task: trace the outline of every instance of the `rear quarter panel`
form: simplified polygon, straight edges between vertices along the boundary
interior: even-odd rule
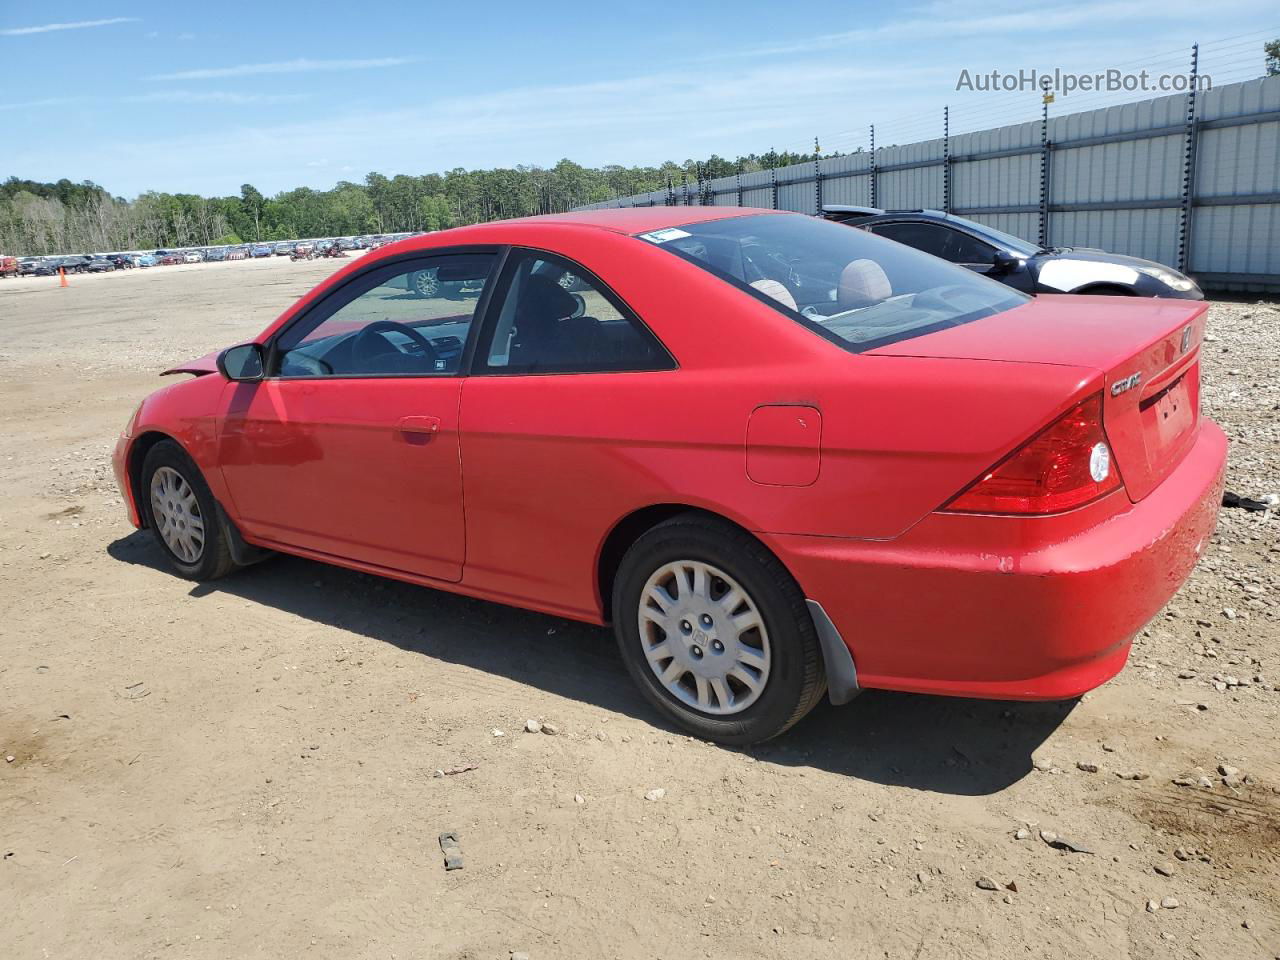
[[[677,370],[641,373],[470,377],[463,386],[461,426],[468,548],[464,583],[513,598],[530,597],[558,608],[597,616],[596,567],[601,547],[616,523],[637,509],[657,504],[682,504],[714,511],[753,531],[826,537],[892,539],[934,510],[1086,392],[1100,388],[1099,372],[1063,366],[850,354],[754,298],[670,254],[628,237],[593,237],[579,244],[566,235],[553,247],[606,280],[664,342],[678,363]],[[774,403],[816,407],[822,415],[821,456],[817,479],[806,487],[755,483],[747,472],[747,427],[753,410]]]

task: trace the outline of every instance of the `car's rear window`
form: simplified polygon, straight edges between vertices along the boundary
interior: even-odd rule
[[[756,214],[668,228],[641,234],[640,238],[675,253],[745,291],[849,351],[859,352],[976,320],[1025,304],[1029,297],[986,277],[897,243],[845,225],[803,215]]]

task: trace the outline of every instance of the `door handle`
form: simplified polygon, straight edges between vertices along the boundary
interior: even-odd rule
[[[439,432],[441,422],[438,417],[430,416],[407,416],[400,419],[398,426],[401,438],[409,443],[420,445],[428,443],[433,435]]]

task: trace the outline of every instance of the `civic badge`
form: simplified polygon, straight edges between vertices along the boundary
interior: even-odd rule
[[[1114,382],[1110,389],[1111,396],[1115,397],[1125,392],[1138,386],[1141,382],[1142,376],[1141,372],[1137,372]]]
[[[1185,353],[1189,348],[1192,337],[1192,326],[1189,325],[1182,331],[1180,345],[1180,353]]]

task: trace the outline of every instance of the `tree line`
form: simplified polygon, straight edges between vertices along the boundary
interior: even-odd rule
[[[93,181],[44,183],[12,177],[0,184],[0,252],[13,255],[40,255],[218,245],[248,242],[432,230],[498,219],[556,212],[611,198],[687,185],[694,191],[701,180],[813,161],[816,155],[771,151],[730,160],[713,155],[708,160],[635,167],[585,167],[566,159],[549,168],[534,166],[472,170],[459,168],[440,174],[386,176],[372,171],[360,183],[341,181],[328,191],[301,187],[267,197],[250,184],[243,184],[238,195],[217,197],[148,191],[131,200],[114,196]]]

